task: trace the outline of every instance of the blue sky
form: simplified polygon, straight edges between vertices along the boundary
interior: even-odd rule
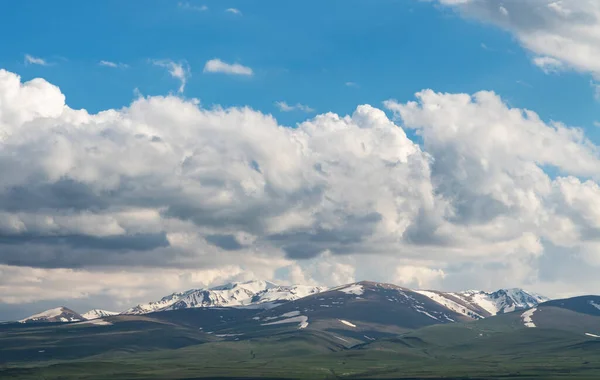
[[[191,72],[184,96],[199,98],[204,105],[247,105],[275,115],[282,124],[291,125],[307,118],[302,112],[281,113],[273,103],[277,101],[306,104],[318,112],[350,113],[360,103],[377,105],[386,99],[411,100],[415,92],[428,88],[443,92],[475,92],[483,89],[495,91],[513,106],[535,110],[546,120],[552,119],[585,128],[593,142],[600,138],[593,123],[597,118],[599,105],[594,99],[589,76],[575,73],[545,74],[531,62],[531,53],[523,49],[510,33],[490,25],[460,17],[454,10],[435,6],[429,2],[382,0],[369,1],[351,0],[305,1],[301,2],[270,0],[238,1],[113,1],[97,2],[63,1],[60,6],[43,1],[13,2],[5,5],[0,30],[3,35],[11,35],[0,50],[0,66],[20,74],[25,80],[40,76],[59,86],[71,107],[84,108],[91,112],[128,105],[136,88],[144,95],[166,94],[177,89],[177,83],[165,70],[150,63],[154,58],[188,62]],[[205,62],[217,57],[226,62],[238,62],[253,69],[255,74],[251,78],[202,74]],[[44,58],[50,66],[25,65],[24,54]],[[113,69],[97,65],[102,60],[128,64],[128,69]],[[240,9],[241,15],[224,12],[229,8]],[[345,86],[347,82],[357,83],[352,87]]]
[[[552,297],[594,292],[600,285],[600,127],[600,6],[596,0],[342,0],[33,1],[7,1],[0,14],[0,144],[0,188],[0,319],[21,317],[59,303],[80,310],[94,306],[119,311],[175,291],[249,279],[332,286],[359,280],[386,281],[409,287],[448,290],[524,287]]]

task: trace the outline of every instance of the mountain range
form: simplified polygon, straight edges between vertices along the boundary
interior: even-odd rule
[[[317,286],[301,285],[283,286],[267,281],[248,281],[246,282],[235,282],[210,288],[196,289],[170,294],[156,301],[140,304],[119,313],[97,309],[80,314],[65,307],[61,307],[45,311],[20,320],[24,323],[41,322],[71,322],[91,320],[119,314],[130,315],[137,315],[176,310],[198,308],[239,308],[263,310],[278,308],[288,303],[326,292],[336,291],[346,294],[360,295],[367,289],[378,287],[389,290],[384,297],[388,301],[401,299],[411,301],[415,312],[432,319],[451,320],[450,315],[464,317],[468,319],[480,319],[499,314],[533,307],[550,299],[522,289],[501,289],[494,292],[475,291],[453,292],[445,292],[426,290],[413,290],[389,284],[380,284],[368,281],[339,286],[329,289]],[[331,304],[317,307],[336,307],[336,302],[331,300]]]
[[[251,281],[171,294],[157,301],[141,304],[117,314],[100,310],[80,314],[63,307],[43,312],[17,323],[0,323],[0,378],[52,378],[129,379],[134,372],[145,378],[289,378],[306,379],[419,378],[474,379],[536,378],[585,379],[600,378],[600,367],[596,364],[600,349],[600,296],[593,295],[554,300],[520,289],[502,289],[492,292],[477,291],[449,292],[410,289],[391,284],[364,281],[326,289],[308,286],[281,286],[265,281]]]

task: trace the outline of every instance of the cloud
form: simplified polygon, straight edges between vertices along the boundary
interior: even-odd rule
[[[566,67],[581,72],[589,73],[600,78],[600,3],[595,0],[580,0],[576,1],[554,0],[534,0],[530,1],[512,0],[504,0],[500,6],[498,1],[492,0],[464,1],[450,0],[437,0],[441,4],[452,7],[467,17],[472,17],[495,24],[513,33],[524,48],[535,54],[534,63],[546,71],[549,63],[552,69]]]
[[[239,9],[235,8],[229,8],[225,10],[225,12],[230,13],[236,15],[242,15],[242,13]]]
[[[200,12],[204,12],[209,10],[208,6],[204,5],[194,5],[188,2],[178,2],[178,7],[181,9],[186,10]]]
[[[359,87],[359,85],[357,83],[353,82],[347,82],[344,84],[348,87]]]
[[[188,79],[191,76],[189,67],[186,62],[176,62],[169,60],[153,60],[152,63],[157,66],[167,68],[170,75],[180,81],[180,86],[178,90],[179,93],[183,93]]]
[[[31,64],[35,65],[48,66],[49,64],[46,60],[41,58],[32,56],[28,54],[26,54],[24,59],[26,64]]]
[[[410,266],[398,266],[396,269],[395,283],[405,286],[420,289],[435,289],[435,285],[439,285],[440,280],[442,280],[447,276],[442,269],[433,269],[426,267]]]
[[[565,68],[562,62],[554,58],[550,57],[533,57],[533,63],[544,71],[545,74],[557,73],[565,69]]]
[[[371,105],[359,105],[349,116],[327,112],[308,119],[291,128],[280,125],[274,117],[246,107],[204,108],[196,101],[173,96],[137,97],[129,106],[95,113],[69,108],[60,89],[40,78],[23,83],[18,75],[0,69],[0,247],[0,291],[3,303],[89,297],[114,297],[118,304],[134,303],[198,285],[251,277],[286,281],[299,280],[330,285],[356,279],[368,279],[448,289],[525,286],[540,290],[568,292],[592,290],[599,285],[600,203],[600,151],[579,129],[543,120],[533,111],[510,107],[494,92],[453,94],[422,90],[412,99],[384,103],[392,118]],[[413,142],[405,131],[419,135],[422,145]]]
[[[220,73],[232,75],[251,76],[253,75],[253,70],[249,67],[237,63],[231,64],[227,63],[219,59],[215,58],[206,62],[203,72],[206,73]]]
[[[600,101],[600,84],[599,82],[591,81],[590,84],[594,92],[594,98],[598,101]]]
[[[128,68],[129,66],[129,65],[122,63],[117,63],[110,61],[102,60],[97,63],[101,66],[103,66],[113,68]]]
[[[311,113],[315,111],[314,109],[306,105],[305,105],[298,103],[294,105],[290,105],[283,101],[278,101],[274,104],[279,108],[280,111],[285,112],[301,111],[307,113]]]

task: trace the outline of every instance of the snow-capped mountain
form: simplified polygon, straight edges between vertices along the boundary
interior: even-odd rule
[[[480,319],[502,313],[528,309],[548,300],[548,298],[520,289],[503,289],[493,292],[486,292],[477,290],[449,293],[437,291],[413,290],[392,285],[364,281],[359,283],[349,284],[329,289],[328,294],[348,294],[351,300],[361,300],[363,292],[367,289],[372,298],[370,302],[375,302],[375,298],[385,301],[378,305],[379,312],[386,313],[397,307],[408,308],[416,313],[426,316],[436,323],[446,323],[457,319],[455,315],[472,319]],[[328,290],[324,287],[303,285],[283,286],[267,281],[249,281],[232,283],[205,289],[194,289],[169,295],[157,301],[138,305],[120,314],[141,314],[184,309],[207,308],[237,308],[266,310],[281,306],[305,298],[319,304],[313,308],[328,308],[337,309],[345,304],[333,299],[331,305],[322,302],[321,297],[313,297]],[[97,319],[115,315],[119,313],[96,309],[91,310],[81,315],[63,306],[37,314],[24,319],[19,322],[71,322]]]
[[[510,289],[501,289],[494,292],[487,292],[474,290],[452,293],[447,293],[436,291],[427,291],[419,290],[417,292],[426,296],[438,303],[456,312],[475,319],[480,319],[498,314],[527,309],[549,300],[549,298],[521,289],[515,288]]]
[[[115,312],[98,309],[93,309],[89,311],[80,315],[87,320],[91,320],[100,318],[120,314],[117,312]]]
[[[174,293],[165,297],[158,301],[138,305],[123,313],[128,314],[144,314],[153,312],[192,308],[225,307],[242,307],[264,309],[272,308],[282,303],[298,299],[312,294],[319,293],[327,288],[301,285],[287,286],[282,286],[266,281],[233,282],[222,286],[205,289],[194,289],[179,293]]]
[[[335,337],[346,345],[365,343],[378,338],[393,336],[414,329],[439,324],[470,321],[470,318],[451,310],[427,297],[412,290],[391,284],[363,281],[334,288],[285,303],[275,308],[261,311],[242,323],[235,325],[229,325],[224,333],[234,336],[246,336],[266,334],[286,331],[305,330],[335,332]]]
[[[51,309],[31,316],[21,320],[19,322],[23,323],[27,323],[56,322],[74,322],[86,320],[83,316],[65,307],[59,307],[57,308]]]

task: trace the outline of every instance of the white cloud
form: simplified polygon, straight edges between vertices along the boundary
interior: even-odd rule
[[[101,66],[103,66],[113,68],[128,68],[129,66],[129,65],[122,63],[118,63],[110,61],[102,60],[97,63]]]
[[[170,75],[180,81],[180,86],[178,90],[179,93],[183,93],[188,79],[191,76],[189,67],[186,62],[176,62],[169,60],[155,60],[151,62],[157,66],[167,68]]]
[[[359,87],[359,85],[357,83],[353,82],[349,82],[351,81],[347,82],[344,84],[348,87]]]
[[[46,60],[41,58],[32,56],[33,55],[26,54],[24,59],[26,64],[31,64],[44,66],[48,66],[49,64]]]
[[[554,58],[550,57],[533,57],[533,63],[544,71],[545,74],[557,73],[561,71],[565,68],[562,62]]]
[[[409,266],[400,266],[396,268],[396,272],[395,283],[405,286],[420,289],[435,289],[446,276],[443,270],[439,269],[433,269],[426,267]]]
[[[594,98],[598,101],[600,101],[600,84],[599,82],[591,81],[590,84],[594,92]]]
[[[93,114],[68,107],[60,90],[41,78],[23,83],[17,75],[0,69],[0,246],[0,290],[3,302],[108,295],[124,303],[156,297],[199,284],[241,278],[277,279],[287,269],[287,278],[331,285],[360,278],[457,290],[461,288],[524,286],[556,292],[556,284],[568,283],[582,292],[598,286],[600,227],[599,150],[579,129],[541,120],[534,112],[507,106],[495,93],[447,94],[424,89],[410,102],[389,101],[385,104],[398,121],[391,121],[381,109],[362,104],[350,115],[323,113],[287,129],[270,116],[248,108],[204,108],[195,101],[172,96],[139,97],[129,106]],[[422,138],[422,147],[408,139],[404,129],[411,129]],[[552,178],[543,170],[548,166],[556,169]]]
[[[253,71],[250,67],[244,66],[238,63],[230,64],[216,58],[211,60],[207,61],[204,67],[204,73],[220,73],[232,75],[251,76],[253,75]]]
[[[208,6],[204,5],[198,5],[190,4],[192,3],[185,1],[187,2],[178,2],[178,6],[180,9],[192,11],[203,12],[208,11]]]
[[[239,9],[235,8],[229,8],[225,10],[225,12],[237,15],[242,15],[242,13]]]
[[[529,1],[515,0],[505,0],[498,7],[498,1],[492,0],[464,1],[448,0],[439,0],[439,3],[453,7],[467,17],[473,17],[493,23],[513,33],[521,43],[523,47],[535,54],[538,66],[546,70],[549,62],[553,69],[564,66],[578,71],[590,73],[596,77],[600,77],[600,2],[593,0],[562,1],[558,0],[533,0]]]
[[[294,105],[290,105],[283,101],[278,101],[274,104],[279,108],[280,111],[285,112],[301,111],[307,113],[311,113],[315,111],[314,109],[306,105],[305,105],[298,103]]]

